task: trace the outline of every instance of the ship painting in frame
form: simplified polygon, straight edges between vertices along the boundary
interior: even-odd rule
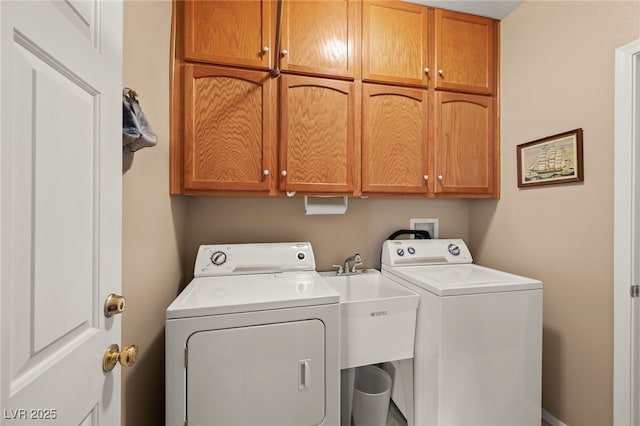
[[[517,146],[517,162],[518,184],[519,188],[534,186],[579,182],[584,181],[583,166],[583,157],[582,146],[583,132],[580,128],[522,144]]]

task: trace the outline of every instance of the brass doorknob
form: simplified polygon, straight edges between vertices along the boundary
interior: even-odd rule
[[[112,344],[106,349],[103,359],[103,370],[106,372],[110,372],[118,362],[124,367],[132,366],[137,360],[140,351],[136,345],[131,345],[124,347],[121,352],[117,344]]]
[[[105,299],[104,315],[108,318],[123,312],[126,304],[126,299],[122,296],[112,293]]]

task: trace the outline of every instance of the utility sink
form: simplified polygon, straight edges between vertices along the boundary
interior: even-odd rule
[[[371,269],[352,275],[338,275],[334,272],[323,272],[319,274],[340,294],[341,328],[341,369],[349,368],[383,362],[404,359],[413,357],[417,307],[420,296],[382,275],[377,270]]]

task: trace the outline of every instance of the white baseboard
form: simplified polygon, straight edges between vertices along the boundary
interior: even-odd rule
[[[544,409],[542,409],[542,419],[546,422],[548,423],[552,426],[568,426],[550,413]]]

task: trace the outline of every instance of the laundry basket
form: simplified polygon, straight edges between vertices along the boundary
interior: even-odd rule
[[[353,402],[353,421],[355,426],[385,426],[388,413],[392,380],[389,374],[385,371],[378,367],[370,365],[356,368]]]

